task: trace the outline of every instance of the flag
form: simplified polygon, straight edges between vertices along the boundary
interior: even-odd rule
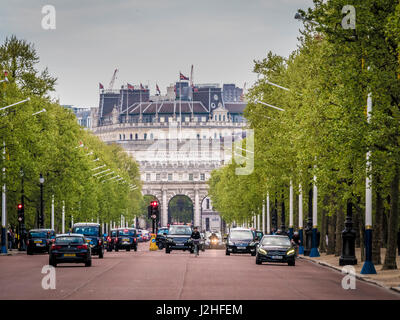
[[[104,89],[104,87],[100,82],[99,85],[99,89]]]
[[[134,86],[128,83],[127,82],[127,86],[129,90],[134,90]]]
[[[140,84],[140,88],[141,90],[145,90],[145,89],[142,84],[141,82]]]
[[[161,93],[159,88],[157,83],[156,86],[156,90],[160,95]]]
[[[189,78],[185,76],[180,72],[180,80],[189,80]]]

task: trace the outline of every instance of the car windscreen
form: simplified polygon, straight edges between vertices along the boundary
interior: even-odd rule
[[[235,231],[231,231],[230,236],[231,239],[234,240],[253,240],[253,232],[249,230],[233,230]]]
[[[29,235],[30,238],[47,238],[47,232],[42,232],[38,231],[40,232],[30,232]]]
[[[99,228],[94,226],[78,226],[73,228],[73,233],[82,234],[86,236],[98,236],[99,232]]]
[[[290,246],[291,244],[289,238],[283,237],[264,237],[262,241],[262,245],[267,246]]]
[[[173,235],[191,235],[192,233],[192,229],[190,227],[186,226],[171,226],[169,229],[169,230],[168,234]]]
[[[165,233],[169,234],[168,233],[168,229],[159,229],[158,232],[159,235],[163,235]]]
[[[134,230],[130,230],[124,229],[126,230],[119,230],[119,235],[122,236],[133,236],[135,235],[135,231]]]
[[[111,234],[112,237],[115,237],[117,233],[116,231],[112,231]]]
[[[63,237],[56,237],[55,244],[61,245],[66,244],[80,245],[84,243],[83,238],[83,237],[65,236],[61,236]]]

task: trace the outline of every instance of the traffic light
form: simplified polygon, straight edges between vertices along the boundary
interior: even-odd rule
[[[158,203],[157,201],[152,201],[150,205],[149,207],[148,205],[148,217],[149,219],[153,219],[158,220],[159,216],[159,212]]]
[[[23,204],[19,203],[17,206],[18,220],[19,222],[24,223],[24,208]]]

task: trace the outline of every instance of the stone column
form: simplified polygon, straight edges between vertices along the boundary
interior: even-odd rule
[[[162,193],[162,217],[161,221],[162,223],[162,227],[166,227],[168,223],[168,208],[167,197],[167,193],[166,189],[163,188]]]
[[[197,185],[195,191],[194,208],[194,226],[196,226],[200,227],[200,222],[201,217],[200,210],[199,190],[198,191]]]

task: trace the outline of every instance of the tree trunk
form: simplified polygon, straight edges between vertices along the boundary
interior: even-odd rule
[[[356,248],[360,248],[360,217],[358,213],[357,206],[358,205],[354,204],[354,209],[353,224],[353,228],[356,233],[355,246]]]
[[[342,203],[341,205],[340,203],[337,212],[336,228],[335,247],[335,256],[339,256],[341,255],[342,247],[342,232],[344,228],[344,215]]]
[[[334,254],[335,252],[335,236],[336,222],[336,218],[337,214],[336,213],[331,216],[328,216],[327,218],[328,230],[328,239],[327,254]]]
[[[399,169],[396,165],[395,174],[391,183],[391,208],[389,216],[388,233],[387,247],[384,264],[382,270],[393,269],[397,269],[396,261],[397,247],[397,240],[398,218],[398,211],[399,189]]]
[[[388,218],[389,214],[390,214],[386,208],[383,210],[382,235],[382,246],[383,248],[387,248],[388,232]],[[390,195],[389,195],[386,200],[389,207],[390,207],[391,201]]]
[[[376,193],[375,208],[376,206],[375,213],[375,221],[373,226],[372,249],[372,258],[373,264],[378,265],[382,264],[381,259],[382,236],[383,213],[383,200],[382,198],[379,190],[378,189]]]

